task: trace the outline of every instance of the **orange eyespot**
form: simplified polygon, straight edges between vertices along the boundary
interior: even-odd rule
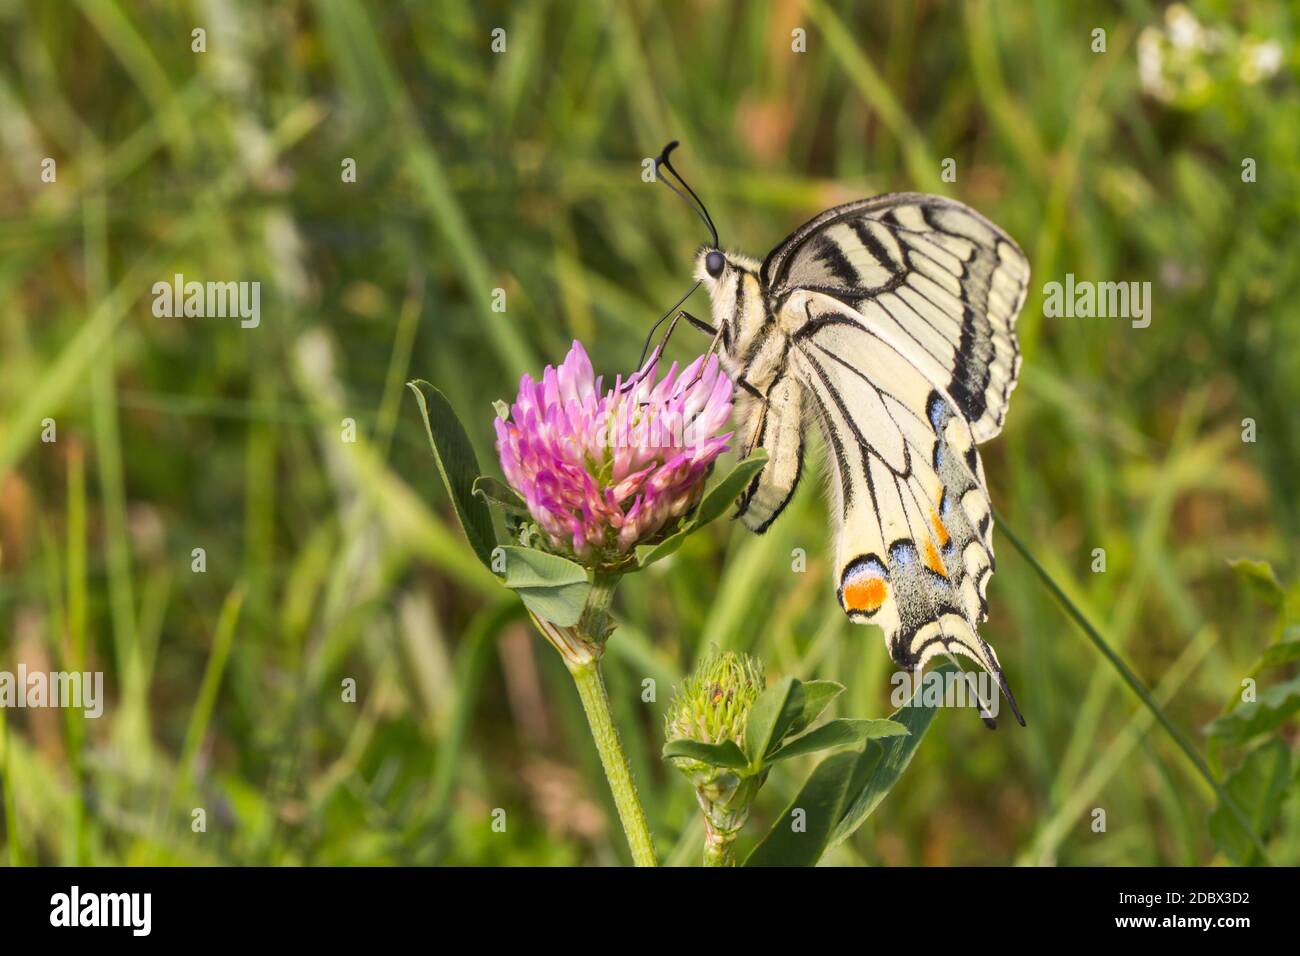
[[[878,577],[864,576],[846,584],[843,590],[843,600],[846,610],[867,613],[875,611],[884,603],[887,593],[887,587],[884,581]]]

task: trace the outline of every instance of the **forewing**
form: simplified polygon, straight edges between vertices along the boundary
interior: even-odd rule
[[[863,316],[867,324],[889,331],[889,338],[906,357],[947,394],[970,424],[974,442],[984,442],[1001,431],[1009,397],[1018,376],[1020,357],[1013,326],[1025,297],[1030,270],[1024,254],[1008,235],[977,212],[951,199],[916,193],[899,193],[864,200],[831,209],[801,227],[767,257],[760,274],[764,286],[778,304],[800,289],[830,296]]]

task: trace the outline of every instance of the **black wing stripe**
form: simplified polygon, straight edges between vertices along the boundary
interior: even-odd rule
[[[847,457],[843,452],[843,444],[830,413],[821,400],[823,394],[830,396],[850,430],[860,439],[856,426],[824,371],[805,350],[800,349],[798,354],[812,369],[822,382],[823,390],[807,389],[821,414],[826,434],[835,448],[839,470],[843,504],[843,519],[847,520],[852,487]],[[863,473],[871,502],[871,512],[876,521],[882,542],[886,541],[885,531],[880,519],[880,508],[868,455],[869,446],[859,445]],[[874,449],[869,449],[890,471],[888,464]]]
[[[917,194],[896,194],[852,203],[829,210],[805,224],[769,255],[759,275],[777,303],[797,289],[826,293],[860,312],[867,300],[878,301],[892,291],[927,324],[929,330],[953,348],[945,354],[928,334],[909,336],[943,369],[942,384],[961,413],[971,420],[978,440],[985,440],[999,429],[1019,369],[1020,353],[1013,329],[1027,289],[1028,267],[1018,246],[1000,229],[978,213],[953,200]],[[877,264],[892,280],[876,288],[842,288],[838,285],[864,269],[873,274]],[[881,308],[907,332],[908,324],[899,322],[899,304],[884,301]],[[905,316],[914,333],[917,319]],[[917,295],[928,304],[922,312]]]
[[[820,380],[826,392],[832,399],[841,416],[847,424],[858,445],[863,458],[864,469],[869,466],[867,455],[875,456],[891,474],[907,476],[911,475],[910,456],[908,458],[908,465],[902,473],[891,466],[887,460],[862,433],[853,417],[825,369],[816,358],[809,354],[807,350],[801,349],[800,354],[811,367]]]
[[[987,409],[987,391],[991,376],[991,360],[996,350],[993,344],[994,330],[988,314],[988,295],[998,263],[996,244],[992,250],[966,237],[971,242],[976,252],[962,264],[962,272],[958,278],[963,300],[961,335],[948,387],[948,391],[971,423],[980,420]],[[924,221],[937,231],[953,234],[936,223],[930,210],[923,206],[920,211]],[[981,354],[985,344],[989,353],[987,357]]]
[[[931,328],[944,339],[948,341],[926,318],[910,307],[905,299],[895,293],[876,300],[876,304],[886,313],[896,326],[914,342],[942,368],[947,368],[947,363],[944,358],[938,355],[912,332],[910,327],[912,323],[906,322],[896,314],[889,300],[893,299],[901,303],[911,314]]]
[[[834,362],[843,367],[850,373],[864,382],[874,391],[881,400],[882,404],[894,425],[898,427],[897,419],[895,419],[886,399],[887,393],[880,388],[866,375],[860,370],[815,340],[812,345]],[[911,408],[905,409],[924,425],[929,425],[924,416],[916,413]],[[900,407],[905,407],[900,402]]]
[[[796,340],[807,340],[822,353],[868,384],[880,396],[886,410],[897,428],[897,420],[892,418],[888,403],[884,402],[884,392],[865,374],[815,340],[815,333],[831,326],[839,326],[867,336],[879,342],[882,347],[890,349],[919,375],[924,377],[924,372],[916,367],[914,363],[871,329],[838,313],[829,313],[815,319],[796,334]],[[823,366],[808,350],[804,344],[797,351],[814,368],[827,391],[835,400],[845,420],[850,423],[856,438],[894,474],[911,475],[910,467],[901,473],[891,467],[886,459],[859,431]],[[921,452],[900,428],[907,447],[906,451],[909,459],[912,451]],[[966,466],[973,485],[982,487],[972,465]],[[973,442],[967,452],[967,456],[978,454]],[[929,426],[929,422],[918,414],[917,419]]]
[[[818,392],[811,389],[806,392],[820,418],[823,433],[831,449],[839,479],[841,494],[841,520],[846,520],[853,501],[854,488],[850,478],[847,454],[842,439],[830,419],[829,411],[824,405]]]
[[[970,261],[979,261],[979,247],[974,256],[963,265],[962,273],[957,278],[962,291],[961,304],[960,336],[952,364],[953,370],[946,388],[970,422],[978,421],[987,409],[987,390],[991,377],[990,364],[997,351],[993,345],[994,329],[986,313],[987,302],[986,285],[991,287],[991,271],[986,282],[968,281],[974,279],[968,267]],[[947,314],[952,310],[942,308],[909,280],[908,286]],[[936,283],[941,292],[950,293]],[[980,354],[987,350],[988,356]],[[926,276],[932,283],[934,278]]]
[[[935,325],[914,302],[909,301],[908,295],[914,296],[937,310],[946,317],[950,314],[915,283],[919,276],[912,276],[906,284],[898,290],[897,294],[927,326],[934,330],[951,348],[956,349],[959,343],[960,331],[957,321],[944,322],[942,327]]]
[[[843,453],[843,443],[835,427],[828,408],[822,402],[821,393],[815,389],[808,389],[809,393],[822,419],[824,430],[836,450],[843,511],[842,520],[848,521],[853,485],[848,467],[847,455]],[[884,527],[880,520],[880,508],[871,469],[864,454],[864,476],[870,500],[870,510],[879,530],[879,538],[882,543],[886,541]],[[827,394],[833,394],[831,390],[827,388]]]
[[[859,240],[880,265],[894,275],[905,272],[905,264],[895,261],[893,257],[886,249],[879,239],[865,224],[862,218],[855,218],[849,221],[849,225]]]
[[[774,521],[782,514],[793,498],[802,477],[804,465],[804,443],[801,438],[798,448],[796,474],[788,492],[779,504],[773,510],[766,520],[752,530],[757,534],[764,534]]]
[[[880,343],[883,347],[891,349],[899,358],[910,366],[922,378],[926,377],[924,372],[916,367],[914,363],[871,329],[846,317],[843,322],[823,323],[818,328],[823,329],[828,325],[838,325],[860,334],[865,335]],[[870,386],[881,399],[883,404],[887,393],[874,382],[871,378],[817,341],[814,336],[799,336],[807,340],[821,352]],[[929,428],[931,423],[922,415],[908,409],[922,424]],[[806,347],[800,350],[806,354]]]
[[[818,238],[818,249],[815,258],[825,263],[829,268],[834,276],[850,288],[860,284],[860,276],[845,254],[843,247],[835,240],[828,235],[822,233]]]

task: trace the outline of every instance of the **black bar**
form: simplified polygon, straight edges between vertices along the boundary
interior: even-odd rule
[[[757,932],[852,933],[864,949],[886,942],[951,946],[961,939],[1022,946],[1097,937],[1182,941],[1193,935],[1226,942],[1259,932],[1279,934],[1294,925],[1295,871],[1255,869],[816,869],[812,871],[571,869],[275,869],[49,868],[0,871],[0,907],[6,939],[59,939],[185,942],[286,941],[330,945],[404,938],[473,948],[517,937],[538,945],[592,945],[588,933],[603,925],[618,935],[598,937],[611,944],[649,938],[666,947],[706,929],[729,938],[728,924],[747,935]],[[81,914],[119,912],[117,927],[53,926],[68,920],[75,885]],[[144,897],[107,899],[98,894],[147,894],[148,936],[134,934],[143,927]]]

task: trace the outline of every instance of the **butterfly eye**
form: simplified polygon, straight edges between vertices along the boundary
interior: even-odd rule
[[[706,270],[710,276],[716,279],[721,276],[726,264],[725,256],[720,252],[715,250],[708,253],[705,260],[705,266]]]

